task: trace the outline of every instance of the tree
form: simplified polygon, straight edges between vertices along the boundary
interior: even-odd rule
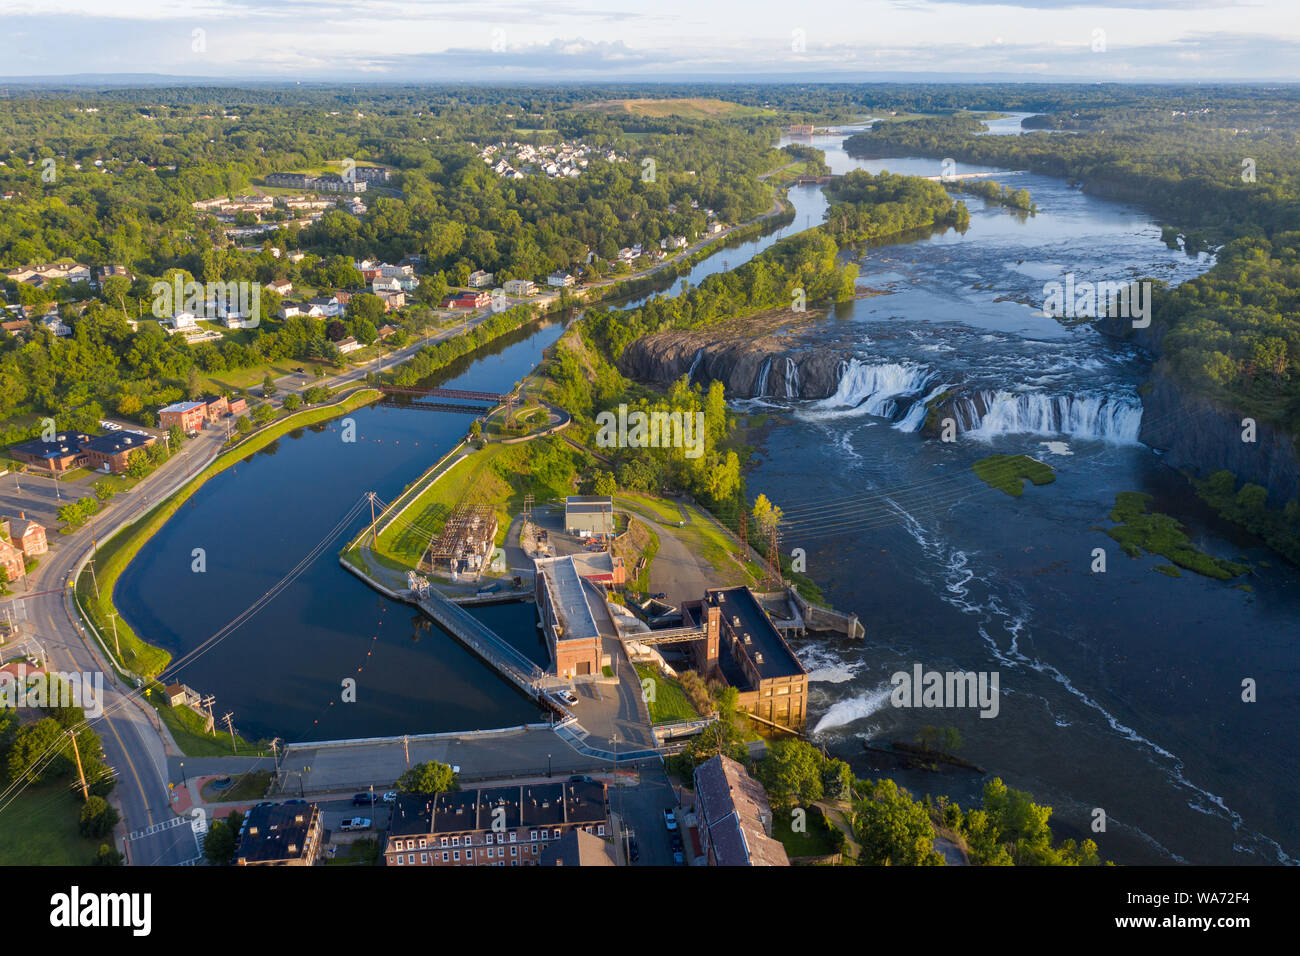
[[[129,477],[139,479],[144,477],[149,473],[150,467],[149,458],[143,449],[138,449],[129,453],[128,460],[127,473]]]
[[[100,839],[109,835],[120,818],[116,810],[109,806],[103,797],[91,795],[81,809],[79,824],[79,829],[82,836],[93,839]]]
[[[450,765],[436,761],[430,761],[412,766],[397,782],[397,787],[402,792],[429,796],[453,790],[457,787],[456,777]]]
[[[95,483],[93,487],[95,497],[102,503],[106,503],[114,497],[115,493],[114,490],[106,481],[102,480]]]
[[[610,471],[602,470],[597,472],[593,485],[593,494],[603,496],[611,496],[615,494],[617,490],[617,484],[614,476]]]
[[[771,503],[764,494],[760,493],[755,501],[752,511],[752,516],[763,535],[768,535],[772,529],[778,527],[783,517],[783,510]]]
[[[210,826],[204,841],[204,855],[209,864],[216,866],[222,866],[229,865],[233,860],[236,847],[236,837],[237,831],[234,823],[223,820],[215,820]]]
[[[52,749],[60,747],[62,731],[57,722],[50,718],[44,718],[34,723],[22,726],[18,729],[9,752],[8,767],[10,779],[24,778],[31,784],[66,771],[66,762],[58,760],[47,763],[41,762]]]
[[[823,787],[821,775],[822,756],[813,746],[802,740],[778,740],[769,746],[768,755],[758,764],[758,775],[766,790],[773,807],[783,809],[809,804],[823,797]]]
[[[855,779],[851,769],[845,761],[838,759],[828,759],[824,764],[821,771],[822,785],[825,798],[833,801],[851,799]]]
[[[943,865],[944,859],[933,847],[935,831],[925,807],[911,798],[910,794],[891,780],[885,779],[870,785],[865,797],[854,805],[853,826],[856,838],[862,847],[860,862],[869,865]]]
[[[273,377],[268,371],[263,379],[262,394],[264,398],[269,398],[275,395],[277,390]]]
[[[188,372],[186,390],[187,396],[190,400],[194,400],[200,397],[203,392],[203,387],[201,378],[197,367],[191,366]]]
[[[283,407],[288,411],[296,411],[300,406],[302,401],[299,395],[295,393],[290,393],[284,398]]]
[[[93,865],[98,866],[120,866],[124,865],[125,861],[124,855],[113,847],[106,843],[100,845],[97,851],[95,860]]]

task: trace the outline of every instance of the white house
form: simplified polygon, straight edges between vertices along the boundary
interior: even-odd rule
[[[482,270],[478,270],[470,274],[468,281],[468,285],[472,288],[484,288],[489,286],[493,283],[494,274],[486,272]]]
[[[505,282],[503,287],[504,291],[507,296],[518,297],[530,296],[536,294],[536,287],[534,282],[530,280],[512,279]]]
[[[574,286],[575,281],[574,277],[571,274],[563,273],[557,271],[549,276],[547,281],[549,286],[561,288]]]

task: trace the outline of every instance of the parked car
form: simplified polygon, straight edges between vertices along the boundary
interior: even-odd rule
[[[663,600],[667,598],[666,592],[658,592],[651,595],[651,598],[657,600]]]
[[[569,783],[595,783],[594,779],[590,776],[586,775],[572,775],[569,779]]]
[[[573,691],[566,689],[559,691],[557,696],[566,704],[570,705],[570,706],[578,704],[579,700],[577,696]]]
[[[295,798],[285,801],[283,804],[287,806],[292,805],[304,805],[308,802],[305,799]]]
[[[629,837],[628,842],[628,853],[630,862],[636,862],[639,858],[639,848],[635,837]]]
[[[355,817],[344,821],[340,825],[340,830],[345,831],[360,831],[369,829],[372,821],[368,818]]]
[[[351,801],[354,806],[366,806],[372,804],[376,799],[373,792],[356,793]]]
[[[397,791],[389,791],[384,793],[382,799],[384,803],[394,803],[397,798]]]
[[[271,801],[263,801],[256,804],[254,808],[269,807],[277,805]]]
[[[664,820],[667,830],[672,831],[676,831],[678,826],[673,809],[670,808],[663,811]]]

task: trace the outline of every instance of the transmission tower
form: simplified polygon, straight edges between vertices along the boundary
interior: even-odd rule
[[[769,546],[767,560],[767,574],[772,590],[778,590],[782,584],[782,578],[779,559],[777,528],[774,523],[769,530]]]

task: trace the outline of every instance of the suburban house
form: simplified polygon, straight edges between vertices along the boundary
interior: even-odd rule
[[[18,519],[0,519],[0,531],[9,543],[27,557],[33,557],[48,552],[48,545],[45,526],[25,517],[25,512],[21,512]]]
[[[354,337],[349,336],[336,343],[340,354],[349,354],[359,350],[363,347]]]
[[[617,633],[610,615],[604,586],[583,577],[574,555],[537,559],[534,589],[540,622],[557,675],[566,678],[599,675],[604,665],[603,637],[617,638]]]
[[[506,295],[514,297],[524,297],[536,294],[536,285],[532,280],[512,279],[505,282],[503,288]]]
[[[173,426],[179,426],[185,434],[190,435],[203,429],[207,416],[207,406],[205,402],[193,401],[186,401],[172,404],[161,409],[159,413],[160,428],[169,429]]]
[[[473,288],[483,288],[491,286],[495,275],[481,270],[477,270],[469,275],[468,281],[468,285]]]
[[[382,291],[376,293],[383,303],[386,311],[403,308],[406,304],[406,293],[402,291]]]
[[[91,282],[91,269],[83,264],[74,263],[57,263],[20,267],[6,272],[5,276],[12,281],[27,283],[41,287],[54,280],[65,280],[69,282]]]
[[[491,303],[491,293],[483,292],[463,292],[446,299],[441,303],[441,308],[448,309],[476,309],[485,307]]]
[[[806,724],[807,674],[753,592],[746,586],[708,589],[703,600],[682,602],[682,626],[701,628],[705,638],[691,644],[697,671],[705,678],[720,676],[739,691],[738,707],[769,723],[800,731]]]
[[[694,787],[698,809],[699,833],[705,858],[710,866],[790,866],[789,860],[783,845],[772,837],[772,814],[765,790],[760,783],[752,779],[741,764],[732,758],[719,754],[698,766],[694,774]]]
[[[557,271],[549,276],[547,280],[549,286],[562,288],[565,287],[570,287],[574,285],[576,280],[571,274],[563,273]]]
[[[259,805],[249,810],[245,817],[248,826],[240,837],[235,857],[236,866],[311,866],[316,863],[322,843],[323,828],[318,804],[283,804],[279,805]]]
[[[122,278],[133,282],[136,276],[124,266],[120,265],[105,265],[95,269],[95,282],[98,286],[102,287],[105,281],[111,278]]]
[[[22,551],[7,540],[0,540],[0,566],[6,573],[6,580],[11,583],[21,580],[25,574],[25,559]]]
[[[384,855],[386,866],[537,866],[549,847],[577,829],[602,840],[609,833],[609,810],[606,784],[598,782],[571,781],[560,783],[538,783],[445,792],[434,796],[400,794],[392,812]]]
[[[612,535],[614,531],[613,498],[609,496],[568,496],[565,501],[565,515],[564,532],[581,537],[597,535]]]
[[[291,281],[287,280],[275,280],[266,284],[265,288],[282,296],[290,294],[293,290],[293,285]]]

